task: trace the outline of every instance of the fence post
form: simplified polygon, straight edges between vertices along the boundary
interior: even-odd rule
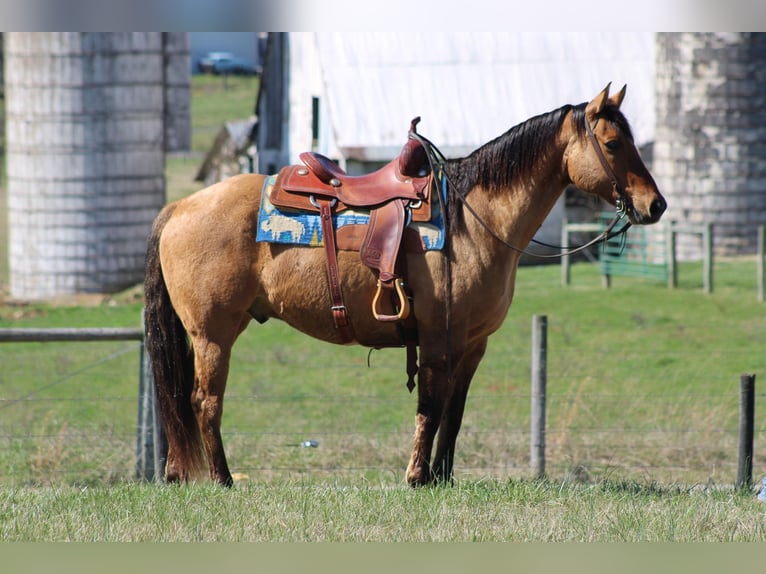
[[[152,407],[151,394],[153,390],[150,386],[151,368],[143,342],[140,349],[139,387],[136,456],[136,477],[140,480],[152,481],[154,477],[154,452]]]
[[[740,381],[739,422],[739,445],[738,468],[736,484],[737,489],[748,489],[752,487],[753,455],[754,415],[755,391],[755,374],[741,374]]]
[[[565,217],[562,221],[561,243],[562,247],[561,266],[561,282],[564,287],[568,286],[571,282],[570,267],[570,261],[568,253],[569,247],[569,237],[568,222]]]
[[[678,276],[676,256],[676,234],[673,221],[670,221],[667,226],[667,242],[668,280],[668,288],[676,288],[678,284]]]
[[[534,315],[532,321],[531,396],[531,412],[530,421],[531,427],[530,450],[530,464],[535,478],[543,478],[545,474],[545,443],[546,409],[547,363],[547,316]]]
[[[758,296],[758,301],[763,302],[765,298],[766,270],[766,266],[764,260],[766,257],[766,225],[758,225],[757,248],[757,274]]]
[[[162,481],[167,457],[167,441],[156,404],[153,371],[150,357],[146,347],[146,340],[144,336],[140,353],[141,359],[139,382],[139,399],[138,430],[136,460],[136,468],[137,478],[149,481]]]
[[[157,404],[153,375],[151,375],[151,384],[149,385],[151,394],[152,415],[153,425],[153,450],[154,482],[160,482],[164,481],[168,449],[167,437],[166,437],[160,416],[159,409]]]
[[[707,223],[703,229],[703,247],[704,255],[703,272],[704,270],[703,284],[704,292],[709,294],[713,292],[713,227],[711,223]]]

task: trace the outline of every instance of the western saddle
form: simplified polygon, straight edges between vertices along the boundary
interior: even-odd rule
[[[316,152],[303,152],[299,156],[304,165],[287,166],[280,171],[269,200],[277,207],[319,213],[326,259],[334,323],[344,343],[354,340],[347,314],[339,281],[336,249],[340,248],[359,251],[362,262],[378,274],[377,289],[372,302],[372,315],[381,322],[401,322],[403,343],[408,349],[407,371],[409,376],[407,385],[411,392],[414,385],[414,375],[417,371],[416,357],[417,333],[415,321],[411,314],[411,298],[406,283],[406,256],[400,256],[404,250],[422,251],[423,247],[418,235],[406,226],[411,221],[427,221],[431,218],[430,197],[432,174],[427,153],[415,130],[420,117],[412,120],[406,143],[397,157],[377,171],[361,176],[350,176],[330,159]],[[370,213],[368,225],[346,225],[335,232],[332,215],[350,208],[362,209]],[[391,312],[384,311],[383,292],[391,293]]]

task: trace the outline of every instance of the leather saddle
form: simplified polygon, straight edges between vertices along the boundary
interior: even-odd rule
[[[314,152],[302,152],[299,157],[304,164],[287,166],[280,171],[270,196],[270,202],[278,208],[315,212],[320,215],[335,325],[346,343],[354,339],[349,327],[338,276],[336,245],[336,231],[333,226],[332,215],[346,209],[369,210],[369,224],[344,226],[337,233],[342,248],[358,250],[362,261],[378,274],[377,290],[372,303],[372,313],[377,320],[385,322],[403,321],[410,316],[411,306],[405,283],[406,277],[406,256],[401,256],[407,235],[406,225],[411,221],[429,221],[431,216],[430,203],[432,176],[427,154],[422,143],[411,135],[415,132],[419,117],[412,120],[408,140],[399,155],[379,170],[360,176],[349,175],[329,158]],[[392,312],[384,311],[381,296],[385,291],[392,294]]]

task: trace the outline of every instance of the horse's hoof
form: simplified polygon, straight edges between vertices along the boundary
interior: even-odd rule
[[[418,471],[408,471],[406,477],[407,484],[414,488],[423,487],[433,483],[434,478],[430,470],[419,469]]]
[[[183,477],[181,472],[178,471],[174,465],[167,465],[165,471],[165,482],[169,484],[179,484],[184,481],[184,477]]]
[[[225,487],[230,488],[232,487],[234,483],[233,478],[229,472],[225,475],[216,475],[213,477],[213,481]]]

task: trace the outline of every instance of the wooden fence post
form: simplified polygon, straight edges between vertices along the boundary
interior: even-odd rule
[[[766,267],[765,263],[766,255],[766,225],[758,225],[757,245],[757,275],[758,297],[758,302],[763,302],[765,298],[766,282]]]
[[[739,445],[738,468],[736,484],[737,489],[747,489],[752,488],[753,456],[754,414],[755,392],[755,374],[741,374],[740,381],[739,422]]]
[[[678,270],[676,250],[678,234],[688,234],[699,236],[702,242],[703,268],[703,292],[709,294],[714,291],[714,276],[713,241],[714,228],[712,223],[700,224],[680,224],[675,221],[670,221],[668,229],[668,287],[673,288],[678,286]]]
[[[530,464],[535,478],[543,478],[545,474],[545,446],[546,412],[547,362],[547,316],[534,315],[532,321],[531,396],[531,410],[530,423],[531,427],[530,450]]]
[[[668,269],[668,288],[676,288],[678,284],[678,274],[676,256],[676,237],[675,224],[671,220],[667,226],[667,260],[669,268]]]
[[[571,283],[570,265],[570,261],[568,253],[569,245],[569,239],[568,222],[565,217],[562,222],[561,244],[562,248],[561,265],[561,280],[562,286],[567,286]]]
[[[713,292],[713,226],[711,223],[707,223],[703,228],[702,234],[703,244],[703,254],[704,258],[703,263],[703,289],[705,293],[709,294]]]

